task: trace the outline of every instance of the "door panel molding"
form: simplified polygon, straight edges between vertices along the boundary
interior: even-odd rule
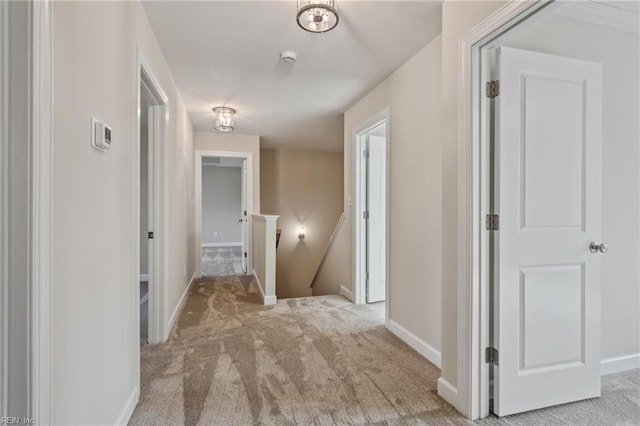
[[[500,352],[500,363],[494,369],[494,412],[501,416],[600,396],[600,297],[602,256],[590,252],[588,243],[601,239],[602,143],[602,64],[515,48],[499,47],[500,96],[494,101],[499,111],[494,118],[496,163],[495,208],[500,214],[500,230],[493,235],[498,244],[494,251],[496,263],[493,274],[494,302],[494,332],[492,345]],[[526,89],[527,76],[543,76],[537,82]]]

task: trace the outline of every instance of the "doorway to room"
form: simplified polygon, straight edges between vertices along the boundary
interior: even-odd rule
[[[198,276],[220,276],[243,275],[252,272],[251,228],[248,223],[253,211],[253,163],[252,154],[247,152],[205,151],[196,151],[195,171],[196,251],[201,254],[196,259]]]
[[[163,201],[163,151],[168,99],[156,81],[141,60],[139,68],[140,76],[138,106],[138,146],[139,158],[138,227],[139,281],[139,308],[140,344],[158,343],[164,340],[162,303],[163,297],[163,245],[163,237],[162,226],[165,208]]]
[[[387,120],[383,119],[364,129],[356,135],[357,162],[356,167],[356,225],[357,293],[356,302],[367,304],[386,318],[387,282],[387,138],[388,132]]]
[[[153,217],[153,208],[149,194],[149,187],[153,185],[153,169],[149,164],[149,145],[150,145],[148,128],[149,124],[149,110],[152,104],[148,91],[141,89],[140,96],[140,110],[139,108],[140,125],[139,129],[140,145],[140,252],[140,341],[142,345],[148,343],[149,295],[149,278],[150,250],[151,242],[147,243],[151,230],[149,216]]]
[[[469,114],[462,117],[471,131],[460,155],[470,162],[460,169],[470,178],[461,180],[469,197],[460,207],[473,216],[468,235],[472,248],[460,267],[471,271],[472,285],[460,287],[460,306],[471,306],[473,328],[466,330],[466,320],[458,316],[462,329],[457,387],[472,418],[492,413],[502,416],[601,396],[601,375],[638,368],[637,344],[630,336],[638,336],[637,315],[629,322],[630,313],[638,313],[638,232],[639,191],[637,127],[638,103],[638,36],[637,13],[599,2],[588,5],[555,2],[530,8],[526,21],[521,13],[514,13],[509,23],[495,17],[461,43],[473,57],[468,70],[471,98],[463,100]],[[599,16],[588,14],[590,7],[600,8]],[[463,346],[474,340],[471,352]],[[471,366],[468,382],[465,364]]]
[[[202,214],[201,218],[202,234],[201,252],[202,276],[225,276],[246,274],[247,270],[245,237],[247,233],[246,182],[246,160],[242,158],[228,157],[203,157],[201,169],[202,183]]]

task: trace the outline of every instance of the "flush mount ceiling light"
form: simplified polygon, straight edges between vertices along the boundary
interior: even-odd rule
[[[339,18],[335,4],[335,0],[297,0],[298,7],[297,20],[298,25],[304,30],[315,33],[323,33],[331,30],[338,24]]]
[[[216,115],[215,129],[221,132],[230,132],[234,130],[233,118],[236,110],[232,108],[224,106],[213,108],[213,111]]]

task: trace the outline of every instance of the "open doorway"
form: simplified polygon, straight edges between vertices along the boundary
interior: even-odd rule
[[[460,364],[473,359],[469,382],[459,364],[459,395],[470,395],[472,418],[493,412],[500,416],[601,396],[617,383],[615,378],[600,377],[640,367],[638,331],[638,280],[640,188],[638,137],[638,8],[627,10],[624,4],[556,2],[529,10],[527,18],[514,13],[508,22],[490,20],[493,32],[484,27],[476,42],[462,40],[474,57],[470,71],[473,97],[468,100],[470,138],[461,147],[470,151],[468,166],[460,168],[468,175],[472,198],[461,206],[472,214],[470,260],[472,283],[460,288],[459,296],[471,302],[471,333],[462,333]],[[464,332],[467,321],[459,316],[459,322]],[[474,298],[468,298],[475,286],[478,292]]]
[[[219,276],[242,275],[247,273],[245,235],[247,235],[246,182],[246,160],[242,158],[226,157],[202,157],[202,246],[201,250],[202,272],[203,276]]]
[[[149,164],[149,110],[152,104],[152,101],[147,90],[141,90],[140,97],[140,107],[139,111],[140,123],[139,133],[140,141],[140,239],[140,277],[139,281],[140,285],[140,341],[142,345],[148,343],[149,305],[149,269],[151,250],[150,252],[149,233],[152,228],[150,225],[149,216],[153,217],[153,205],[149,196],[149,188],[153,186],[153,168]]]
[[[164,294],[163,273],[165,265],[163,252],[164,236],[163,220],[165,211],[163,191],[164,183],[163,169],[164,147],[168,98],[140,58],[139,73],[138,122],[139,181],[138,204],[138,234],[139,272],[137,281],[139,306],[138,314],[140,331],[140,344],[164,342],[166,335],[163,307]]]
[[[244,152],[196,151],[195,201],[196,219],[196,250],[201,254],[197,258],[197,268],[200,276],[220,276],[243,275],[251,272],[252,259],[251,240],[251,231],[248,220],[253,210],[253,189],[252,154]]]
[[[387,139],[388,131],[387,120],[383,119],[367,127],[357,134],[355,139],[357,152],[356,177],[356,211],[357,224],[356,228],[357,292],[356,302],[367,304],[382,316],[387,319],[387,198]]]

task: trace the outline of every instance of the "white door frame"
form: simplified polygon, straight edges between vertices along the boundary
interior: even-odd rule
[[[31,163],[31,179],[32,194],[31,198],[32,260],[31,266],[32,280],[32,349],[33,353],[32,366],[32,396],[31,406],[32,414],[39,424],[48,424],[53,421],[52,402],[52,353],[53,327],[52,302],[52,265],[53,243],[52,231],[53,213],[53,86],[53,21],[52,2],[48,1],[30,1],[32,9],[32,64],[31,131],[32,140]]]
[[[486,58],[482,57],[483,49],[500,36],[543,8],[552,4],[553,0],[513,2],[508,3],[463,36],[460,40],[459,50],[460,56],[458,114],[458,290],[457,316],[458,320],[457,341],[457,392],[448,397],[442,395],[464,415],[472,420],[489,415],[489,370],[484,361],[484,349],[489,345],[489,308],[488,285],[489,258],[488,239],[484,229],[484,217],[489,212],[488,147],[483,118],[487,117],[485,109],[486,103],[480,101],[484,95],[484,79],[487,75]]]
[[[352,135],[352,148],[354,179],[354,186],[353,190],[354,198],[353,219],[354,275],[354,304],[366,304],[366,223],[362,216],[363,208],[363,178],[364,162],[361,154],[362,150],[363,137],[371,130],[383,124],[386,124],[386,140],[385,144],[386,154],[386,176],[385,183],[386,187],[385,202],[386,209],[385,214],[385,235],[387,248],[385,252],[385,261],[386,265],[385,272],[385,323],[388,324],[389,320],[390,293],[389,270],[389,238],[390,232],[389,207],[390,193],[389,195],[390,179],[389,167],[390,161],[390,108],[385,108],[358,126]]]
[[[160,343],[168,339],[168,299],[166,282],[168,263],[167,239],[168,235],[168,198],[167,194],[168,184],[167,180],[168,166],[166,139],[169,111],[169,99],[140,50],[138,48],[135,72],[136,95],[136,121],[134,141],[136,142],[134,165],[134,192],[135,196],[134,209],[136,227],[134,240],[135,252],[138,256],[133,283],[134,314],[133,318],[134,324],[134,360],[138,381],[140,376],[140,345],[139,341],[140,329],[140,259],[140,123],[140,107],[142,84],[151,97],[156,110],[149,117],[149,122],[152,127],[149,137],[149,144],[153,144],[153,170],[154,176],[152,180],[153,206],[148,207],[154,212],[154,219],[151,225],[154,232],[153,252],[149,254],[149,327],[148,340],[150,344]]]
[[[249,152],[217,151],[204,150],[196,150],[195,155],[195,192],[194,196],[195,208],[195,234],[196,274],[197,277],[202,277],[202,258],[201,254],[202,250],[202,161],[203,157],[213,157],[240,158],[246,161],[246,166],[247,174],[245,180],[246,207],[247,211],[246,219],[247,245],[244,249],[247,253],[247,259],[246,263],[247,267],[246,273],[250,274],[253,269],[252,228],[248,222],[254,213],[258,213],[253,211],[254,206],[253,199],[254,192],[253,167],[253,154]]]
[[[9,318],[8,313],[8,255],[9,251],[8,224],[9,217],[8,182],[8,130],[6,125],[9,121],[8,114],[8,98],[7,93],[9,85],[8,76],[9,65],[8,60],[9,38],[8,24],[9,20],[8,11],[9,2],[1,2],[0,7],[0,58],[0,183],[0,313],[1,317],[0,322],[0,413],[8,413],[8,336],[9,332],[8,327]]]
[[[28,263],[29,273],[25,283],[30,288],[29,311],[30,350],[25,356],[29,359],[29,375],[25,378],[28,382],[30,416],[39,424],[49,424],[53,421],[52,408],[52,262],[53,150],[53,28],[52,3],[48,0],[30,0],[28,4],[28,25],[30,36],[28,42],[29,69],[23,71],[29,75],[28,122],[29,132],[27,142],[29,146],[29,185],[28,212],[29,234],[27,244],[29,248]],[[9,39],[6,22],[10,19],[7,1],[0,4],[0,25],[2,29],[0,51],[0,68],[2,72],[0,116],[0,174],[2,181],[0,192],[0,224],[1,228],[0,261],[0,306],[4,319],[0,328],[0,354],[2,361],[0,368],[0,405],[3,415],[7,415],[8,378],[7,374],[9,366],[7,362],[8,332],[6,317],[9,285],[7,271],[9,241],[7,232],[8,218],[8,189],[5,185],[8,168],[7,158],[9,143],[7,128],[9,104],[5,91],[9,88],[8,71],[8,48],[14,42]],[[17,40],[19,44],[25,40]]]

